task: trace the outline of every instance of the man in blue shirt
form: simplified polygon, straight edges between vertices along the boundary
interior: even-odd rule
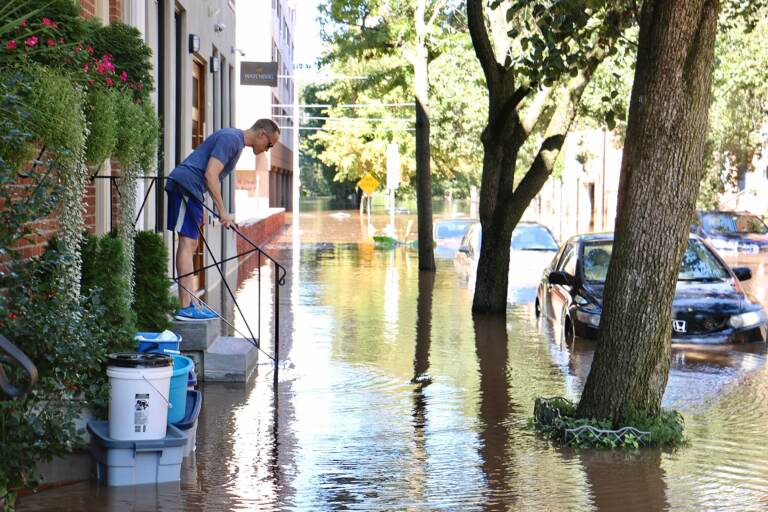
[[[234,169],[245,146],[250,147],[256,155],[268,150],[278,143],[280,132],[278,125],[270,119],[260,119],[249,129],[224,128],[212,134],[172,171],[167,180],[165,188],[168,198],[167,218],[168,229],[179,233],[179,240],[176,255],[176,268],[180,276],[193,272],[193,256],[198,243],[199,227],[202,223],[204,194],[208,192],[213,200],[221,222],[227,229],[235,225],[224,205],[221,193],[221,183]],[[180,278],[179,297],[181,308],[175,315],[177,319],[186,321],[205,320],[217,317],[214,312],[193,304],[193,299],[189,291],[192,285],[193,275]]]

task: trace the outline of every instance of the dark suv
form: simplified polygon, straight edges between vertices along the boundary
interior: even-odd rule
[[[737,253],[756,254],[762,252],[768,252],[768,226],[756,215],[746,212],[712,211],[698,211],[696,221],[692,227],[692,231],[706,240],[716,249],[724,254]]]
[[[682,260],[672,310],[672,343],[732,343],[756,341],[766,341],[768,318],[762,306],[745,292],[739,282],[751,278],[751,270],[745,267],[731,269],[704,241],[692,233]],[[599,330],[603,301],[603,291],[612,252],[613,233],[574,236],[565,243],[544,272],[539,286],[535,304],[535,314],[551,316],[562,325],[566,340],[572,340],[576,337],[595,339]]]

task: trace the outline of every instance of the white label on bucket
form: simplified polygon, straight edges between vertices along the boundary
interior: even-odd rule
[[[149,395],[148,393],[144,394],[139,394],[135,394],[134,419],[134,431],[137,433],[146,432],[149,417],[148,410],[150,406]]]

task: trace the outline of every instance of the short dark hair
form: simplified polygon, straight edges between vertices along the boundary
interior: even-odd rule
[[[265,131],[270,135],[276,134],[280,135],[280,128],[272,119],[263,118],[258,120],[252,125],[251,129],[256,130],[260,129]]]

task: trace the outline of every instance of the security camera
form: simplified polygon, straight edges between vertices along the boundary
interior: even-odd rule
[[[226,24],[218,23],[214,25],[214,31],[217,32],[222,32],[227,27]]]

